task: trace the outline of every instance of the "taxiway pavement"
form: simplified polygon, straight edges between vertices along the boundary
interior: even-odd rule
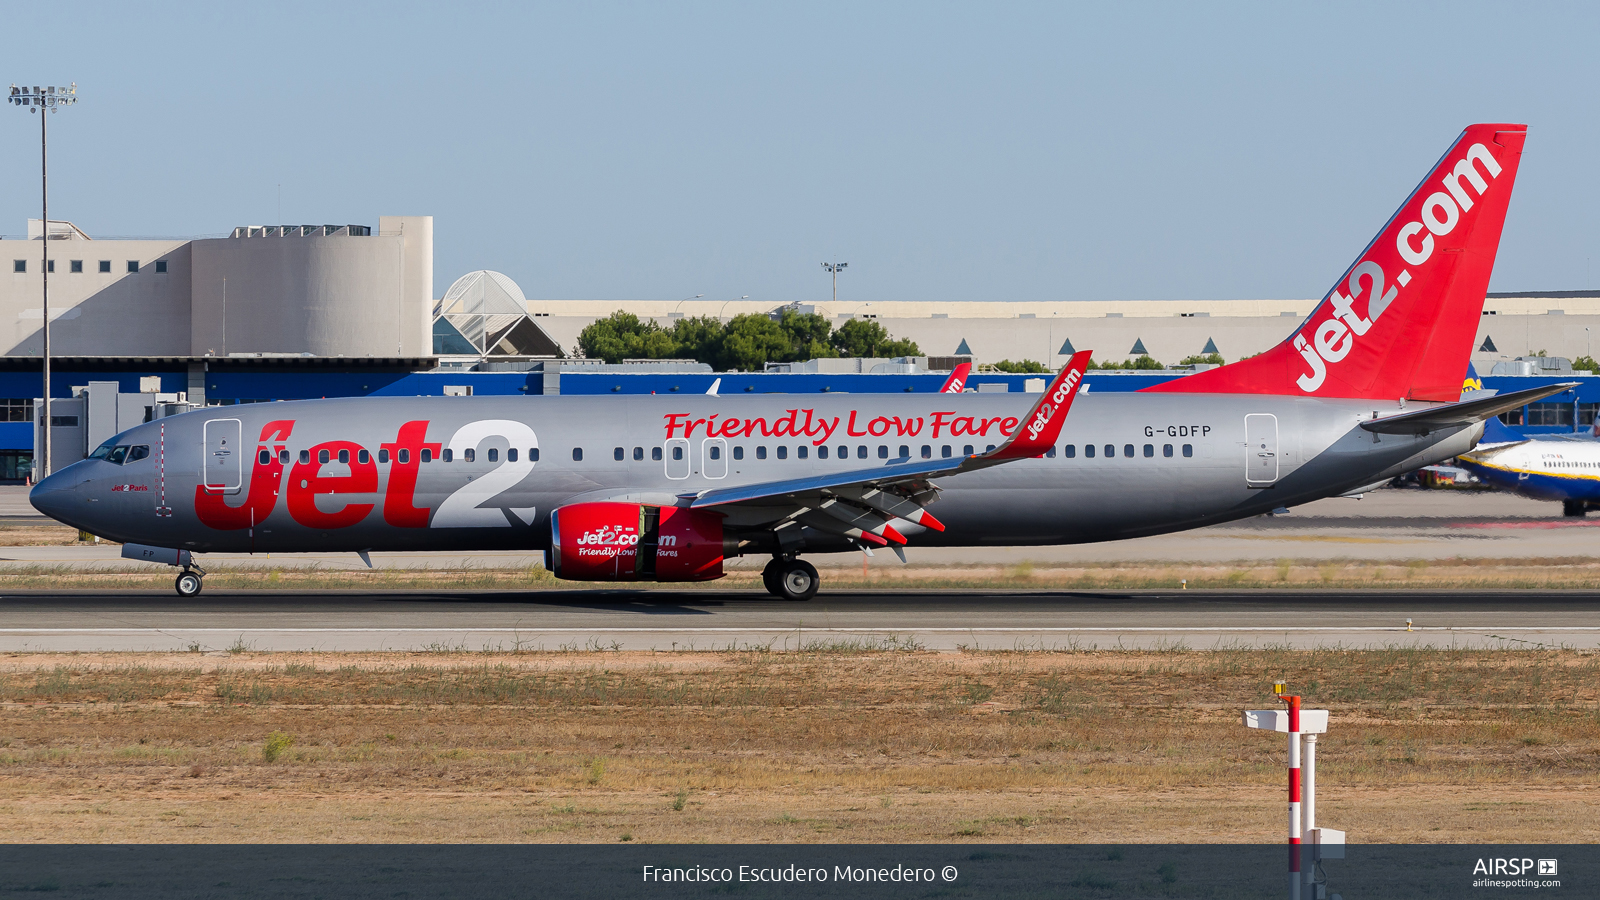
[[[1235,648],[1267,646],[1373,648],[1389,647],[1600,648],[1600,592],[1175,591],[873,592],[822,594],[806,603],[782,602],[759,593],[654,589],[469,592],[209,592],[185,601],[164,592],[9,592],[0,597],[0,651],[272,651],[553,650],[705,650],[753,647],[792,649],[842,642],[923,647],[932,650]]]

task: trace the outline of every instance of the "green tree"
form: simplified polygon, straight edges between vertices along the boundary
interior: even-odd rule
[[[642,320],[634,314],[619,310],[607,318],[598,320],[585,327],[580,334],[578,342],[586,357],[604,359],[607,363],[616,364],[627,358],[667,358],[677,356],[678,346],[672,335],[651,320]]]
[[[1142,355],[1137,358],[1125,360],[1121,363],[1107,362],[1097,364],[1092,361],[1087,368],[1105,370],[1159,370],[1164,368],[1163,364],[1146,355]]]
[[[1016,374],[1035,374],[1044,373],[1048,371],[1044,365],[1033,360],[1025,359],[1014,362],[1007,359],[994,364],[994,368],[1001,372]]]
[[[679,348],[677,356],[716,366],[720,355],[726,327],[718,318],[707,316],[683,318],[674,321],[671,333]]]
[[[1192,355],[1181,360],[1177,365],[1211,364],[1220,366],[1225,364],[1224,360],[1220,353],[1212,353],[1204,355]]]
[[[744,314],[732,318],[727,324],[714,365],[720,369],[754,371],[762,369],[767,361],[789,361],[794,348],[790,336],[779,322],[764,314]]]
[[[1592,357],[1585,355],[1572,360],[1571,362],[1573,370],[1581,370],[1593,372],[1600,372],[1600,363],[1597,363]]]
[[[893,340],[884,328],[877,322],[865,319],[852,319],[833,332],[830,341],[842,357],[882,357],[919,356],[923,354],[912,340]]]
[[[828,342],[832,328],[822,315],[800,313],[786,308],[780,313],[778,324],[790,338],[791,350],[787,359],[774,361],[803,361],[815,358],[831,358],[840,355]]]

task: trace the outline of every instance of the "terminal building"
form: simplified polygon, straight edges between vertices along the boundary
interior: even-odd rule
[[[48,233],[54,466],[80,459],[102,439],[145,418],[199,406],[350,395],[587,394],[705,392],[718,377],[721,392],[936,391],[943,377],[933,371],[963,357],[979,365],[971,384],[982,390],[1042,390],[1042,379],[981,371],[998,360],[1032,360],[1055,369],[1075,350],[1088,349],[1103,363],[1145,355],[1168,365],[1216,352],[1229,361],[1260,352],[1282,340],[1315,307],[1316,300],[883,302],[571,300],[529,298],[511,278],[491,270],[465,273],[434,298],[433,219],[428,216],[380,216],[377,225],[242,226],[225,235],[183,239],[95,238],[67,222],[52,220]],[[759,373],[715,373],[690,362],[645,361],[616,367],[578,358],[578,334],[592,321],[622,309],[668,326],[683,316],[774,314],[783,307],[821,315],[836,325],[854,318],[877,320],[893,337],[912,339],[927,356],[915,361],[829,361]],[[10,273],[0,284],[0,481],[27,475],[38,442],[44,282],[42,222],[31,220],[25,236],[0,237],[0,262]],[[1593,357],[1592,337],[1600,330],[1600,291],[1489,294],[1473,355],[1478,372],[1511,379],[1571,377],[1554,358]],[[1588,429],[1600,407],[1600,381],[1510,417],[1529,432]],[[1092,390],[1127,390],[1186,374],[1185,370],[1093,373]]]

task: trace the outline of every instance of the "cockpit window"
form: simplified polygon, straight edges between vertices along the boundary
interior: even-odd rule
[[[119,465],[144,459],[149,456],[150,450],[149,445],[117,445],[109,441],[100,446],[90,455],[89,459],[101,459],[113,464]]]

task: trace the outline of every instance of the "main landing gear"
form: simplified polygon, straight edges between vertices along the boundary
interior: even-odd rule
[[[193,566],[184,569],[182,573],[178,575],[175,584],[176,591],[180,597],[191,598],[199,595],[203,587],[203,578],[204,572],[197,566]]]
[[[818,591],[820,580],[816,568],[807,562],[793,557],[778,556],[773,558],[764,569],[762,575],[763,583],[769,593],[786,600],[803,601],[811,599]]]

